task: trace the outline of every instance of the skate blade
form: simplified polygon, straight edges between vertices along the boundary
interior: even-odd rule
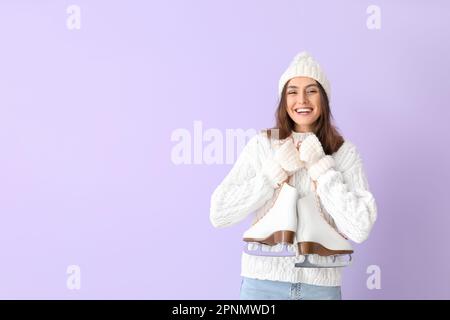
[[[295,267],[302,268],[338,268],[350,266],[352,262],[352,257],[350,254],[349,259],[349,260],[345,262],[335,262],[336,260],[336,256],[332,257],[334,258],[332,263],[322,263],[324,262],[318,263],[312,263],[309,261],[309,257],[307,254],[304,261],[299,263],[295,263]]]
[[[288,244],[277,244],[276,246],[268,247],[269,250],[263,250],[263,246],[261,244],[257,243],[249,243],[244,245],[244,252],[247,254],[257,256],[280,257],[292,257],[296,256],[296,254],[295,250],[289,250]],[[253,249],[248,248],[252,245]],[[281,245],[281,248],[274,248],[276,247],[280,247]]]

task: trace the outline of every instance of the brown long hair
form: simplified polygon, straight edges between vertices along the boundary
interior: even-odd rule
[[[312,130],[322,144],[325,154],[330,155],[339,149],[344,142],[344,140],[337,127],[333,124],[334,119],[330,109],[328,98],[321,84],[316,81],[321,97],[321,114],[314,124]],[[286,91],[287,83],[286,83],[283,88],[280,100],[275,113],[276,123],[275,127],[263,130],[267,134],[269,138],[272,138],[272,130],[278,134],[277,140],[282,140],[288,138],[295,127],[295,122],[290,117],[287,111]]]

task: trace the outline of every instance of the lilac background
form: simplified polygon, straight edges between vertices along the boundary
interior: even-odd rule
[[[229,164],[174,165],[171,160],[171,132],[182,127],[193,133],[193,122],[202,121],[203,129],[265,128],[273,125],[278,79],[294,55],[303,49],[311,52],[326,71],[332,86],[331,106],[337,125],[345,137],[359,146],[371,189],[377,201],[379,218],[368,241],[356,247],[355,265],[345,271],[343,290],[344,299],[450,299],[449,214],[448,188],[449,170],[449,72],[450,4],[445,1],[276,1],[260,0],[238,1],[6,1],[0,3],[0,148],[0,243],[1,247],[0,298],[117,299],[235,299],[239,296],[241,236],[250,221],[225,229],[214,229],[209,220],[210,195],[231,168]],[[81,6],[81,30],[71,31],[66,28],[66,7],[72,3]],[[81,291],[66,288],[66,267],[72,264],[81,266]],[[366,8],[373,3],[381,8],[381,30],[368,30]],[[381,290],[366,289],[367,266],[378,265],[381,269]]]

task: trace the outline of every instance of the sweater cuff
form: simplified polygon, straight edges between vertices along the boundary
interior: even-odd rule
[[[274,188],[278,188],[288,177],[287,173],[283,170],[279,163],[272,158],[267,158],[264,163],[262,167],[262,171],[263,173],[268,179]]]
[[[310,167],[308,171],[310,176],[312,180],[316,181],[321,175],[331,168],[335,166],[335,161],[333,157],[329,155],[327,155],[320,159],[320,160]]]

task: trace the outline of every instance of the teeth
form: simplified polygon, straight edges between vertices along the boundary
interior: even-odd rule
[[[310,108],[299,108],[294,110],[298,113],[306,112],[308,113],[313,110]]]

